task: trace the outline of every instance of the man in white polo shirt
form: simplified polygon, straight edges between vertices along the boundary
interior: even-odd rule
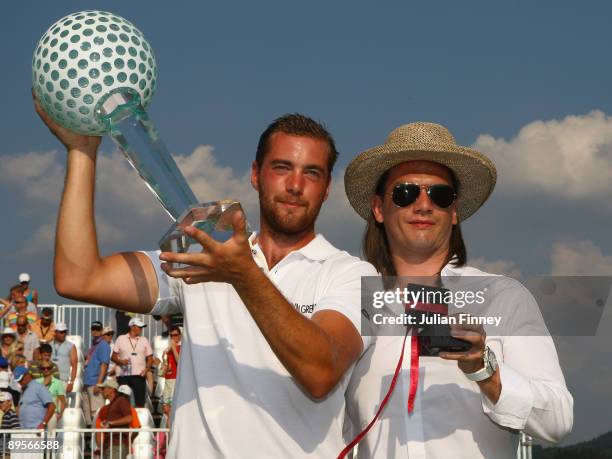
[[[58,220],[54,284],[61,295],[139,313],[168,314],[181,311],[186,320],[173,409],[172,432],[168,457],[334,457],[343,447],[344,392],[350,368],[369,343],[360,336],[360,277],[376,274],[372,266],[333,247],[322,235],[315,234],[314,223],[331,185],[331,174],[337,153],[332,137],[318,122],[301,115],[287,115],[273,122],[261,136],[251,174],[252,186],[258,191],[260,203],[260,233],[247,238],[244,218],[234,218],[234,236],[223,244],[190,227],[184,231],[203,245],[203,252],[195,254],[124,253],[102,258],[98,253],[93,214],[95,159],[100,138],[74,134],[58,126],[37,106],[39,114],[68,150],[66,183]],[[165,262],[188,263],[187,269],[171,269]]]

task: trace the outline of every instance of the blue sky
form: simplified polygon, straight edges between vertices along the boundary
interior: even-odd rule
[[[30,272],[44,302],[65,302],[53,292],[51,272],[53,226],[61,190],[65,155],[31,109],[31,55],[40,36],[54,21],[77,10],[104,9],[125,17],[142,30],[154,49],[159,69],[158,90],[148,111],[201,201],[234,196],[244,201],[251,222],[257,223],[256,200],[244,178],[253,157],[258,136],[271,120],[286,112],[302,112],[325,122],[336,138],[341,154],[333,193],[318,226],[335,244],[358,254],[361,224],[346,203],[342,188],[342,170],[358,152],[383,142],[390,130],[410,121],[433,121],[446,125],[462,145],[475,145],[495,160],[500,176],[497,189],[487,204],[463,226],[473,264],[493,271],[532,274],[612,274],[612,246],[609,235],[612,224],[612,119],[611,64],[608,45],[612,42],[612,5],[608,2],[484,2],[319,2],[113,2],[21,1],[4,5],[1,23],[3,108],[0,118],[0,207],[5,218],[2,226],[0,280],[7,290],[22,270]],[[170,222],[110,143],[105,140],[100,161],[97,214],[103,252],[153,247]],[[581,385],[576,427],[570,439],[583,439],[612,428],[609,405],[598,417],[585,408],[594,404]],[[612,377],[604,368],[611,366],[608,340],[590,342],[600,379]],[[567,367],[568,384],[579,384],[579,368]],[[573,348],[567,342],[558,344],[560,351]]]

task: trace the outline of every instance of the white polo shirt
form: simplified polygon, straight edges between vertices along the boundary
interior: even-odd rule
[[[494,352],[498,361],[502,388],[500,397],[495,405],[481,392],[477,383],[469,380],[458,367],[456,362],[435,357],[420,357],[418,385],[413,413],[408,414],[407,406],[410,383],[410,337],[406,343],[403,365],[395,389],[377,422],[358,446],[357,459],[385,458],[408,459],[482,458],[513,459],[517,457],[518,431],[523,430],[532,436],[557,442],[568,433],[573,423],[573,399],[566,387],[553,340],[549,335],[535,300],[527,289],[512,279],[495,276],[467,266],[458,268],[448,265],[442,270],[442,276],[471,276],[488,288],[488,316],[502,315],[512,321],[505,329],[509,336],[495,336],[492,329],[487,334],[486,343]],[[403,336],[378,336],[356,365],[346,393],[350,427],[347,443],[371,421],[388,390],[401,352]]]
[[[345,408],[344,394],[352,368],[325,399],[317,401],[305,394],[275,355],[233,287],[226,283],[206,283],[190,285],[169,277],[160,269],[159,252],[148,252],[156,269],[159,286],[159,298],[151,314],[165,314],[181,311],[186,316],[179,370],[173,402],[173,419],[169,458],[254,457],[334,457],[343,449],[342,432]],[[278,289],[297,310],[308,318],[320,310],[334,310],[343,314],[360,330],[361,276],[376,276],[376,271],[371,265],[335,248],[322,235],[317,235],[308,245],[289,254],[269,271],[259,246],[252,246],[254,259]],[[369,338],[364,338],[364,351],[369,344]]]

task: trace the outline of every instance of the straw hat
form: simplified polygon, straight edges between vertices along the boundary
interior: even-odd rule
[[[495,185],[497,176],[496,169],[492,161],[482,154],[472,149],[458,145],[449,130],[438,124],[422,122],[417,122],[398,127],[390,133],[384,144],[364,151],[351,161],[344,176],[346,194],[353,208],[362,218],[367,219],[371,212],[371,199],[374,195],[376,186],[383,173],[397,165],[407,161],[426,160],[441,164],[452,170],[458,183],[457,211],[459,220],[465,220],[475,212],[489,197]]]

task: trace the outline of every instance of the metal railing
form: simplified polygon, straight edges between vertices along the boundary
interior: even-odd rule
[[[109,429],[95,429],[75,428],[73,429],[59,429],[48,431],[33,429],[0,430],[0,458],[17,457],[21,459],[37,458],[66,459],[98,458],[119,459],[161,459],[165,457],[169,441],[169,429],[156,428],[124,429],[113,428]]]

